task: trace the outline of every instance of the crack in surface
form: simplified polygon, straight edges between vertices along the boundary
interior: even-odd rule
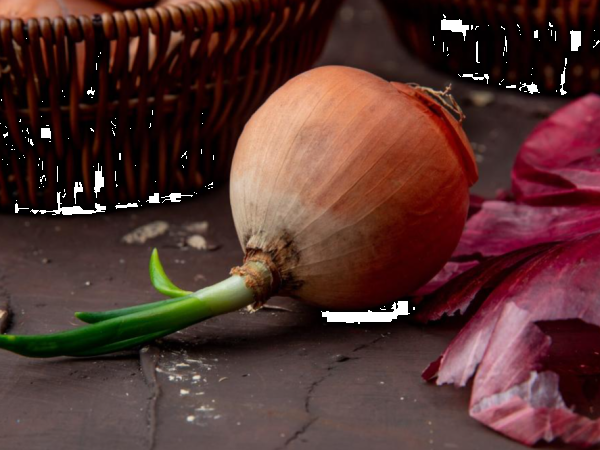
[[[285,442],[283,446],[278,448],[277,450],[282,450],[287,448],[289,444],[293,442],[299,438],[301,436],[318,420],[318,417],[314,417],[309,420]]]
[[[377,343],[387,337],[392,333],[388,332],[381,334],[380,336],[373,340],[364,344],[362,344],[353,349],[352,352],[353,353],[363,350]]]
[[[327,366],[325,375],[312,382],[307,391],[304,403],[304,410],[309,416],[308,420],[303,424],[301,428],[297,431],[285,442],[283,446],[278,448],[278,450],[286,449],[290,444],[296,440],[308,430],[319,418],[318,416],[314,416],[311,412],[310,404],[315,392],[319,385],[333,375],[334,370],[344,363],[348,361],[359,359],[358,357],[352,357],[341,355],[336,355],[334,358],[334,363]],[[390,335],[390,332],[387,332],[366,343],[360,345],[354,348],[350,353],[356,353],[376,344],[377,343]]]
[[[314,391],[318,386],[332,375],[334,370],[335,369],[345,362],[352,360],[359,359],[356,357],[350,357],[342,355],[336,355],[334,363],[329,365],[326,369],[326,374],[315,381],[310,385],[305,398],[305,412],[310,414],[310,402],[313,396]],[[355,353],[365,349],[377,343],[391,334],[389,332],[380,335],[375,339],[360,345],[354,348],[350,353]]]
[[[304,407],[306,413],[310,415],[310,403],[314,390],[324,381],[331,376],[331,372],[335,366],[331,366],[327,368],[328,373],[315,381],[310,385],[305,398]]]
[[[157,419],[157,405],[161,392],[160,386],[156,374],[156,370],[160,355],[160,350],[152,344],[142,348],[139,352],[140,369],[149,388],[150,392],[148,399],[147,413],[148,443],[148,450],[152,450],[155,446],[156,439]]]

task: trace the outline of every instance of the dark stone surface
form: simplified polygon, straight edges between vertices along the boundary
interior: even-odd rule
[[[422,382],[420,372],[440,353],[458,329],[456,323],[422,327],[400,319],[390,324],[337,325],[324,323],[319,311],[280,297],[272,303],[290,309],[232,313],[186,330],[144,350],[106,358],[37,361],[0,352],[0,449],[190,449],[194,448],[225,449],[343,448],[352,449],[516,449],[522,447],[487,429],[468,417],[469,389],[440,388]],[[152,246],[158,247],[167,271],[178,285],[196,289],[224,278],[241,257],[230,214],[226,189],[222,187],[185,202],[101,215],[66,218],[6,215],[0,218],[0,309],[7,301],[13,314],[10,333],[44,333],[74,326],[73,312],[131,305],[161,298],[148,284],[147,265]],[[399,47],[376,2],[352,0],[341,10],[333,36],[320,63],[354,65],[398,81],[412,81],[438,88],[452,81],[459,101],[471,96],[470,91],[492,88],[461,82],[428,70]],[[542,116],[565,101],[492,90],[496,101],[485,108],[465,106],[467,130],[472,140],[486,149],[480,155],[481,180],[475,191],[492,196],[497,188],[508,187],[510,166],[520,143]],[[134,228],[156,220],[167,220],[174,230],[188,222],[207,220],[219,249],[213,252],[179,249],[175,232],[141,245],[125,245],[119,239]]]

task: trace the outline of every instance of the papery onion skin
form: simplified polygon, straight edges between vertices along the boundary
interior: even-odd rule
[[[248,260],[265,258],[274,265],[281,279],[280,292],[326,309],[361,309],[387,303],[413,291],[433,277],[450,257],[460,238],[469,206],[468,188],[477,180],[477,170],[471,147],[459,123],[441,106],[419,90],[399,83],[390,83],[374,75],[356,69],[341,67],[323,67],[301,74],[279,89],[255,114],[246,126],[236,148],[231,175],[231,204],[238,236]]]

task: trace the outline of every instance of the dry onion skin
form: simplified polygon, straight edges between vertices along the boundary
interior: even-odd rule
[[[512,190],[503,192],[497,199],[479,201],[479,206],[467,223],[451,262],[420,293],[434,292],[423,298],[415,318],[422,322],[436,321],[444,317],[468,313],[471,317],[438,359],[423,372],[423,379],[464,387],[473,378],[469,414],[481,423],[513,439],[528,445],[557,440],[584,448],[600,445],[600,420],[594,410],[597,405],[597,387],[600,370],[600,308],[598,293],[600,289],[600,178],[600,95],[589,94],[564,106],[538,125],[521,146],[512,169]]]
[[[448,110],[421,88],[386,81],[356,68],[326,67],[304,73],[284,85],[257,111],[246,126],[236,148],[231,174],[230,193],[235,225],[245,256],[243,265],[232,269],[230,278],[195,293],[179,289],[166,276],[155,251],[151,257],[150,274],[155,288],[172,299],[106,312],[76,313],[77,318],[92,325],[44,336],[0,335],[0,347],[23,355],[35,357],[86,356],[109,353],[137,346],[214,316],[267,301],[273,295],[286,295],[329,310],[365,309],[388,303],[414,291],[435,275],[449,259],[460,238],[469,206],[469,188],[478,178],[473,152],[460,124]]]

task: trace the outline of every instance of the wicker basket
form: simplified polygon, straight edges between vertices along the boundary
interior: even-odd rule
[[[435,67],[451,73],[478,79],[486,83],[515,87],[528,92],[540,92],[576,95],[591,91],[600,92],[600,21],[600,0],[382,0],[390,16],[398,37],[417,56]],[[450,20],[462,20],[462,24],[473,26],[465,34],[441,30],[441,22],[444,17]],[[572,51],[571,30],[581,30],[581,46],[578,51]]]
[[[75,204],[79,206],[112,205],[148,200],[151,196],[194,192],[211,182],[227,178],[233,150],[244,123],[269,94],[291,77],[310,67],[323,48],[339,0],[204,0],[179,7],[141,9],[92,17],[0,21],[0,209],[28,208],[49,209]]]

